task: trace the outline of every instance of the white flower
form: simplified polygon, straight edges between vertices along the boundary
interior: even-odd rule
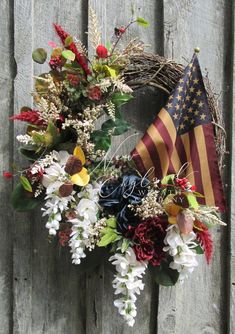
[[[64,169],[64,167],[70,155],[67,151],[62,151],[58,152],[54,151],[54,156],[57,161],[58,162],[53,162],[49,167],[44,170],[44,174],[42,179],[42,183],[45,188],[47,188],[46,192],[48,193],[46,194],[50,194],[56,191],[67,181],[68,181],[68,177]]]
[[[194,247],[197,247],[196,239],[196,235],[193,231],[188,234],[182,234],[179,229],[177,225],[173,225],[167,228],[167,234],[164,240],[166,247],[163,248],[164,251],[169,253],[173,258],[173,260],[170,264],[170,268],[177,270],[180,274],[179,279],[182,281],[189,276],[187,275],[192,272],[194,268],[198,266],[198,262],[196,258],[197,254]]]
[[[140,291],[144,289],[144,284],[142,281],[142,277],[145,272],[147,265],[147,261],[137,261],[133,248],[129,247],[124,254],[117,253],[110,257],[109,259],[116,268],[117,273],[113,282],[113,287],[115,290],[114,294],[120,294],[124,296],[114,301],[114,305],[118,308],[118,312],[123,316],[128,325],[132,327],[135,321],[134,319],[137,313],[135,303],[137,298],[135,294],[140,294]]]
[[[43,216],[49,216],[49,217],[45,227],[49,229],[49,234],[52,235],[56,235],[56,231],[59,229],[59,225],[62,218],[61,214],[68,209],[71,202],[75,201],[74,196],[74,191],[70,196],[64,197],[60,197],[55,194],[48,194],[45,199],[46,200],[44,209],[43,207],[42,209],[43,213]]]
[[[85,250],[86,248],[91,246],[90,243],[90,232],[98,220],[97,216],[99,208],[98,203],[99,198],[98,193],[101,185],[95,184],[88,184],[78,195],[79,201],[76,208],[77,217],[69,221],[72,223],[72,232],[70,236],[69,246],[71,247],[72,259],[72,263],[76,264],[80,264],[82,258],[86,257]]]

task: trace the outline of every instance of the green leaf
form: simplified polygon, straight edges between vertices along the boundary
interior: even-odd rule
[[[62,56],[66,59],[72,61],[76,60],[75,59],[75,54],[70,50],[65,50],[63,51],[62,52]]]
[[[200,254],[204,254],[204,251],[200,245],[197,246],[193,249],[197,252],[195,253],[202,255]]]
[[[114,103],[116,107],[119,107],[126,103],[134,97],[130,94],[114,93],[111,98],[112,102]]]
[[[21,183],[19,183],[15,188],[12,193],[11,197],[11,201],[14,208],[16,210],[20,212],[29,211],[35,209],[40,203],[41,205],[41,200],[38,198],[33,197],[32,193],[29,192],[25,190]]]
[[[169,263],[165,261],[163,261],[159,266],[151,267],[154,277],[156,283],[160,285],[167,286],[171,286],[175,285],[179,277],[179,272],[176,270],[169,268]]]
[[[47,146],[54,145],[58,144],[60,141],[60,135],[57,128],[52,121],[49,121],[46,131],[46,142]],[[47,136],[48,135],[50,136]]]
[[[170,174],[166,176],[161,180],[161,184],[165,185],[166,184],[173,184],[173,179],[174,181],[175,174]]]
[[[108,226],[112,228],[116,228],[116,224],[117,226],[116,222],[116,218],[114,217],[112,217],[106,220],[107,227]]]
[[[198,197],[199,198],[204,198],[206,197],[202,194],[198,192],[193,192],[194,196]]]
[[[46,74],[42,74],[36,78],[35,81],[35,88],[38,94],[39,93],[41,95],[46,94],[48,93],[49,83],[47,79],[45,77]]]
[[[107,226],[108,227],[101,228],[103,229],[99,232],[104,235],[107,234],[113,234],[114,232],[113,228],[111,228]]]
[[[20,181],[23,187],[26,191],[30,192],[34,191],[32,189],[32,187],[29,181],[25,176],[21,175],[20,177]]]
[[[112,135],[117,136],[115,135],[120,135],[124,133],[132,127],[132,125],[128,122],[123,119],[118,119],[120,118],[116,119],[115,120],[115,121],[111,119],[108,120],[102,124],[102,130],[106,132],[111,131]]]
[[[137,17],[136,21],[138,25],[145,27],[148,27],[149,26],[149,22],[144,19],[145,18]]]
[[[130,242],[128,239],[124,238],[121,246],[121,252],[124,253],[126,253],[124,252],[128,249]]]
[[[196,198],[193,194],[189,193],[186,194],[187,198],[188,202],[189,202],[189,206],[194,209],[198,209],[199,205]]]
[[[39,158],[39,157],[35,152],[35,147],[31,147],[27,145],[20,147],[19,150],[20,154],[21,154],[25,157],[30,161],[34,161],[33,162]]]
[[[112,46],[110,41],[107,41],[105,44],[105,46],[109,52],[111,50],[111,46]]]
[[[45,135],[43,134],[41,134],[35,131],[32,131],[31,135],[32,135],[33,140],[36,145],[44,145],[45,143]]]
[[[41,48],[37,48],[37,49],[33,51],[32,56],[33,60],[37,63],[42,64],[46,61],[47,57],[47,53],[45,49]]]
[[[73,43],[73,37],[71,36],[67,36],[64,43],[65,47],[67,47],[71,44]]]
[[[98,149],[107,151],[110,148],[111,144],[111,136],[108,134],[100,130],[99,130],[92,132],[92,141],[93,141],[95,145],[95,149],[98,150]]]
[[[101,239],[98,244],[99,247],[104,247],[115,241],[117,235],[115,234],[117,233],[112,233],[108,234],[105,234]]]

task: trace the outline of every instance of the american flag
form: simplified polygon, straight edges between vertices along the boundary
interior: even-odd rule
[[[210,205],[219,207],[221,211],[225,211],[225,206],[221,179],[217,161],[217,157],[214,139],[214,132],[211,115],[199,63],[195,53],[193,58],[185,70],[175,89],[169,97],[168,101],[165,107],[161,109],[155,120],[135,148],[131,153],[133,159],[139,171],[143,174],[148,174],[150,170],[154,172],[154,176],[160,179],[169,174],[176,174],[180,171],[182,166],[186,166],[184,172],[191,184],[195,185],[198,192],[204,195],[205,199],[200,199],[202,204]]]

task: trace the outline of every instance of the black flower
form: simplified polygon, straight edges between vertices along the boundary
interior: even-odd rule
[[[117,219],[117,227],[118,231],[125,234],[126,230],[127,230],[129,225],[134,226],[138,225],[140,221],[138,217],[134,215],[133,211],[127,206],[130,204],[140,204],[143,198],[147,195],[149,182],[146,178],[141,178],[136,175],[132,174],[130,175],[125,175],[117,180],[110,180],[105,182],[102,187],[100,193],[100,198],[99,203],[104,209],[107,213],[111,214],[116,215]]]

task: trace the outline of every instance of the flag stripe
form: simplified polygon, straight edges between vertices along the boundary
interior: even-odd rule
[[[165,144],[168,156],[169,156],[169,160],[168,165],[169,163],[168,173],[176,173],[178,166],[180,164],[179,157],[177,161],[177,157],[176,155],[177,153],[174,149],[174,145],[176,138],[176,130],[173,122],[172,119],[167,111],[163,108],[160,112],[153,124],[161,136]],[[174,150],[174,156],[176,160],[172,159],[171,158],[173,152]],[[167,124],[167,129],[165,125],[165,124]]]
[[[155,143],[149,133],[148,130],[142,140],[143,140],[143,142],[148,151],[149,156],[151,160],[152,164],[155,168],[154,172],[156,177],[158,178],[162,178],[163,174],[162,175],[161,162],[159,155],[159,153],[156,147]]]
[[[131,152],[131,156],[133,159],[137,168],[141,174],[146,174],[147,171],[144,165],[140,155],[136,148]]]
[[[153,163],[150,156],[147,148],[144,142],[144,138],[142,138],[137,145],[136,148],[135,148],[139,155],[143,165],[144,165],[145,170],[145,174],[153,165]]]
[[[201,163],[198,151],[199,151],[200,147],[201,146],[198,147],[195,134],[194,129],[189,132],[190,144],[191,157],[192,161],[192,165],[194,172],[195,183],[197,192],[204,194],[203,183],[202,184],[201,171]],[[205,204],[205,198],[198,198],[198,202],[201,204]]]
[[[213,127],[211,123],[203,126],[203,130],[206,140],[206,145],[207,155],[209,158],[208,163],[209,165],[210,175],[213,175],[213,189],[215,201],[215,205],[219,207],[222,212],[226,212],[226,205],[224,196],[220,195],[223,194],[223,188],[218,165],[217,158],[216,148],[215,148]]]
[[[181,136],[177,136],[175,144],[175,147],[179,157],[180,157],[181,162],[181,166],[185,163],[187,162],[187,157],[184,146],[182,140]]]
[[[204,131],[202,126],[199,126],[194,128],[194,130],[197,142],[197,146],[200,147],[199,151],[198,151],[201,164],[202,168],[201,169],[202,182],[206,201],[206,205],[214,205],[215,203],[213,189],[211,179],[209,166],[207,156],[207,151],[205,139],[204,135]],[[210,155],[209,153],[209,156],[211,159]]]
[[[195,184],[195,181],[193,168],[191,158],[190,143],[189,134],[187,133],[183,134],[182,133],[181,137],[184,148],[186,155],[186,161],[188,164],[188,166],[186,170],[186,176],[189,180],[191,184]]]
[[[161,171],[161,177],[165,176],[167,173],[169,166],[169,157],[167,149],[164,141],[157,128],[153,125],[149,127],[149,128],[147,131],[148,134],[152,140],[158,153],[158,157],[160,161]],[[156,177],[157,175],[159,173],[156,173]]]

